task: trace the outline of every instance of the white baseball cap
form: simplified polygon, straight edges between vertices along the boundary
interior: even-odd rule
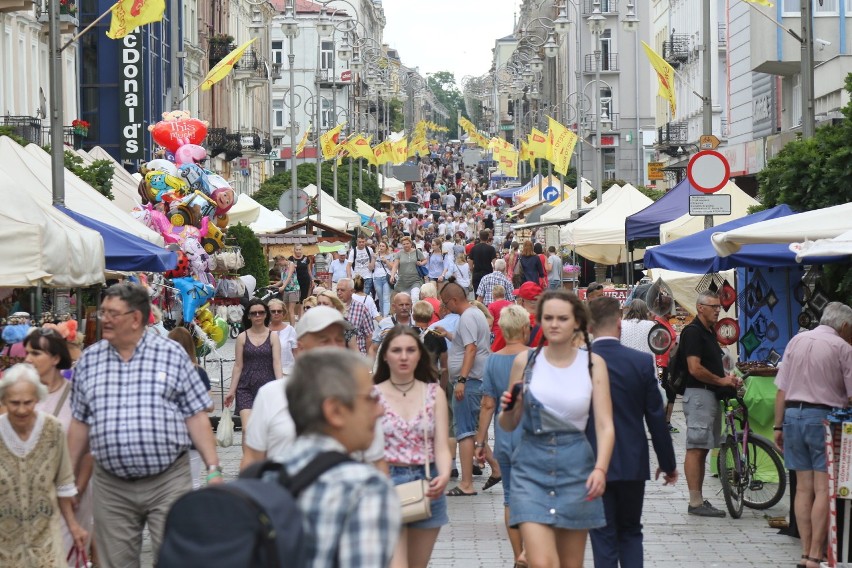
[[[303,314],[299,321],[295,324],[297,339],[308,333],[315,333],[321,331],[334,324],[341,324],[345,330],[352,329],[353,326],[343,318],[342,314],[336,309],[326,306],[315,306]]]

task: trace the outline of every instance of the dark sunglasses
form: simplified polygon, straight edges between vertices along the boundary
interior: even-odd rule
[[[263,311],[250,311],[249,314],[251,316],[265,316],[267,312]]]

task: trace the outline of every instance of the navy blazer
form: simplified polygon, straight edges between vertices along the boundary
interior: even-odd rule
[[[615,445],[607,476],[607,481],[650,480],[649,449],[643,420],[647,424],[660,468],[668,474],[677,468],[672,440],[666,424],[663,400],[658,388],[653,356],[622,345],[617,338],[596,340],[592,345],[592,352],[602,357],[607,364],[612,402],[615,433]],[[590,416],[586,434],[596,452],[593,416]]]

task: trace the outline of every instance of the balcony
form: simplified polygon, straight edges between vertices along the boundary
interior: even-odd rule
[[[13,116],[8,115],[0,117],[2,126],[10,128],[14,134],[26,140],[27,142],[42,146],[42,137],[43,129],[42,120],[36,117],[26,116]]]
[[[235,80],[239,80],[250,79],[254,77],[259,68],[263,67],[265,72],[265,65],[263,65],[263,60],[259,53],[253,49],[247,49],[239,60],[234,64],[234,76]]]
[[[674,156],[680,155],[680,147],[688,142],[688,123],[685,121],[671,122],[663,126],[658,128],[658,136],[656,146],[658,150],[669,155]]]
[[[601,133],[606,133],[618,131],[619,113],[612,113],[608,114],[602,113],[604,119],[601,121],[603,128]],[[583,123],[584,134],[596,134],[598,122],[591,113],[584,118]]]
[[[263,149],[263,145],[261,133],[256,129],[252,129],[250,130],[246,129],[239,132],[239,141],[243,155],[250,154],[257,154],[261,153]]]
[[[611,52],[606,54],[601,54],[600,61],[600,72],[604,73],[617,72],[619,71],[618,58],[618,53],[615,52]],[[584,73],[596,73],[598,63],[595,54],[586,54],[584,61]]]
[[[600,9],[602,14],[618,14],[618,0],[600,0]],[[589,15],[593,13],[594,9],[594,0],[583,0],[582,11],[583,15]]]
[[[341,81],[339,77],[336,74],[334,69],[319,69],[316,73],[316,79],[321,87],[328,87],[348,85],[349,81]]]
[[[689,61],[689,44],[690,42],[688,34],[672,34],[667,41],[663,41],[663,59],[676,68]]]
[[[257,62],[254,69],[248,77],[248,83],[250,88],[268,86],[271,77],[270,74],[270,69],[266,59],[261,56],[257,58]]]
[[[212,38],[209,42],[208,52],[209,64],[210,69],[227,56],[231,51],[237,47],[235,44],[222,41],[213,41]]]
[[[35,3],[34,0],[0,0],[0,13],[8,13],[22,11],[31,11]]]
[[[271,63],[270,66],[271,73],[271,77],[272,81],[276,81],[282,79],[282,63]]]
[[[210,128],[205,142],[208,152],[208,156],[213,157],[224,153],[224,159],[229,161],[242,156],[241,134],[237,133],[228,133],[226,128]]]
[[[76,150],[82,149],[83,141],[88,136],[78,132],[71,126],[63,126],[63,144],[67,147],[72,147]],[[44,145],[50,145],[51,141],[50,127],[44,127],[42,131],[42,140]]]

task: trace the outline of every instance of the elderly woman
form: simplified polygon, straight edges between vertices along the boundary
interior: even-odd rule
[[[0,380],[0,401],[8,412],[0,417],[0,566],[27,568],[51,568],[67,564],[60,528],[60,511],[68,526],[75,547],[81,551],[85,549],[88,533],[78,523],[73,510],[73,499],[77,494],[64,431],[60,422],[52,416],[36,410],[36,404],[47,396],[47,388],[41,383],[38,371],[30,364],[18,364],[9,369]]]
[[[433,282],[428,282],[419,288],[419,300],[428,302],[433,308],[433,318],[429,325],[436,323],[438,320],[438,314],[441,302],[438,297],[438,290],[436,284]]]
[[[47,396],[36,405],[36,411],[44,412],[58,419],[66,433],[71,422],[71,382],[65,378],[63,371],[68,371],[72,365],[72,358],[66,340],[54,326],[36,329],[25,338],[23,345],[26,350],[26,362],[34,367],[42,384],[47,388]],[[94,463],[91,454],[87,452],[74,474],[76,480],[75,515],[79,524],[90,534],[93,528],[93,501],[89,483],[92,475]],[[64,519],[61,525],[64,551],[69,551],[74,544],[73,537]]]
[[[638,299],[634,299],[629,305],[628,309],[624,316],[622,323],[621,343],[626,346],[653,355],[654,354],[649,345],[648,339],[651,329],[657,324],[653,319],[645,301]]]
[[[401,238],[402,250],[398,252],[391,270],[391,281],[394,285],[395,292],[405,292],[410,293],[412,289],[421,285],[423,281],[418,272],[417,267],[425,265],[428,262],[423,253],[414,249],[412,241],[410,237]]]

